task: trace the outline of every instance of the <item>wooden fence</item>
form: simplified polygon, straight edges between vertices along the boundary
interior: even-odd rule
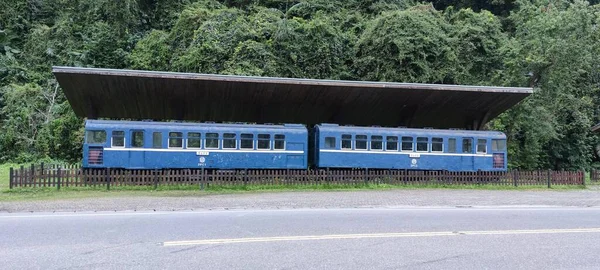
[[[245,185],[349,185],[372,184],[408,185],[484,185],[507,186],[545,186],[549,188],[553,185],[585,185],[585,174],[581,171],[519,171],[497,172],[450,172],[428,171],[384,170],[228,170],[180,169],[154,170],[93,169],[85,169],[74,166],[42,165],[36,166],[30,166],[10,169],[10,188],[21,187],[36,188],[51,187],[59,189],[65,187],[101,186],[109,189],[116,186],[152,186],[156,187],[166,185],[199,185],[201,189],[208,185],[228,186]]]
[[[595,184],[600,184],[600,170],[591,170],[590,173],[590,183]]]

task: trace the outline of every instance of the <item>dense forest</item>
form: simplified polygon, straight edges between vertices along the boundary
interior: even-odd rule
[[[600,41],[600,6],[594,1],[540,0],[438,0],[432,1],[388,0],[140,0],[0,0],[0,162],[24,162],[47,158],[74,162],[81,158],[82,126],[83,120],[75,116],[51,72],[52,65],[286,77],[507,86],[533,86],[535,93],[520,104],[489,123],[487,128],[504,131],[509,139],[509,167],[524,169],[579,169],[594,166],[598,159],[595,149],[599,139],[589,130],[600,118]]]

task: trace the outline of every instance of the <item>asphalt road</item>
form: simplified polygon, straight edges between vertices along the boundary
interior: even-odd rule
[[[551,207],[541,208],[518,208],[418,208],[245,210],[223,211],[147,212],[32,214],[0,214],[0,268],[5,269],[262,269],[545,269],[598,269],[600,265],[600,208]]]

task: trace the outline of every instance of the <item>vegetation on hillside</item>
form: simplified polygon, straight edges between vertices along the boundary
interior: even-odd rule
[[[490,123],[488,128],[505,131],[509,138],[510,167],[525,169],[588,169],[598,158],[594,151],[599,139],[588,130],[599,118],[600,8],[596,1],[538,0],[438,0],[421,2],[410,0],[220,0],[13,0],[0,2],[0,162],[20,162],[44,158],[75,161],[81,157],[82,120],[75,116],[51,72],[53,65],[288,77],[513,86],[531,86],[536,89],[534,95]]]

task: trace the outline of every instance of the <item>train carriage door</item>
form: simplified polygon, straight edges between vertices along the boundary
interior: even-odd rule
[[[145,153],[144,149],[145,145],[145,135],[143,130],[132,130],[130,136],[130,146],[131,150],[129,152],[129,168],[145,168]]]
[[[461,164],[461,170],[466,171],[473,171],[474,169],[474,161],[475,157],[474,152],[474,138],[470,137],[466,138],[462,138]]]

